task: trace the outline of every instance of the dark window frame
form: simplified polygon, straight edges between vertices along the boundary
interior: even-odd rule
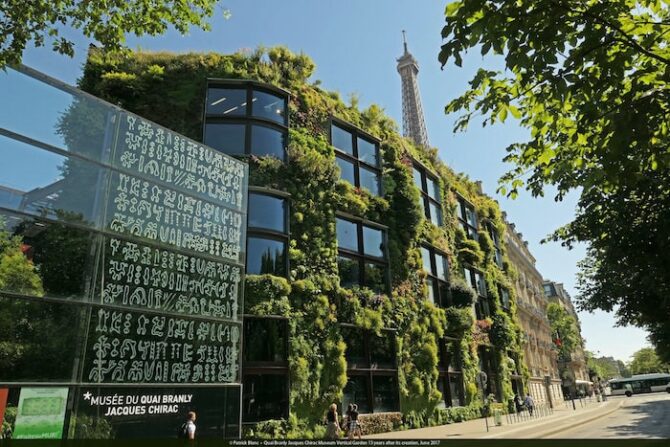
[[[285,245],[285,269],[286,275],[282,277],[288,277],[290,269],[290,262],[288,253],[290,238],[290,194],[285,192],[269,188],[249,186],[248,194],[264,195],[285,200],[286,207],[284,213],[284,219],[285,233],[279,232],[273,229],[258,227],[249,227],[247,222],[247,238],[246,251],[245,268],[246,268],[250,254],[248,247],[248,242],[251,237],[256,238],[265,239],[283,242]]]
[[[504,310],[508,312],[511,310],[511,300],[510,291],[506,288],[500,285],[499,284],[498,289],[501,305],[503,309]],[[507,300],[503,299],[503,292],[507,294]]]
[[[478,240],[479,234],[479,218],[475,206],[460,195],[457,195],[458,205],[459,209],[458,216],[459,223],[469,239]],[[473,214],[475,222],[475,225],[472,225],[467,219],[467,211],[465,210],[470,210]]]
[[[435,303],[438,307],[445,308],[452,305],[452,299],[449,291],[450,279],[450,270],[451,264],[446,253],[430,245],[422,244],[420,248],[428,250],[431,264],[428,271],[424,266],[423,270],[433,282],[433,295],[436,299]],[[437,276],[437,263],[436,254],[441,256],[446,260],[447,264],[446,279],[442,279]],[[444,287],[445,292],[443,297],[441,284]]]
[[[438,341],[438,356],[439,360],[438,365],[438,380],[442,383],[444,392],[443,399],[446,407],[452,407],[454,399],[451,390],[452,383],[457,383],[457,389],[458,395],[456,397],[461,407],[465,402],[465,398],[462,365],[462,355],[460,352],[460,347],[456,344],[460,341],[454,338],[444,337]],[[458,349],[456,356],[448,350],[448,345],[452,345]],[[454,357],[458,360],[455,365],[451,362]]]
[[[265,127],[280,132],[284,139],[284,152],[281,160],[286,162],[287,158],[289,119],[289,112],[288,108],[290,92],[271,85],[259,82],[247,80],[223,79],[207,78],[203,112],[202,141],[205,142],[206,131],[208,124],[241,124],[245,126],[245,132],[244,153],[227,155],[242,156],[253,156],[252,149],[252,127],[256,126]],[[246,110],[244,115],[227,116],[208,112],[209,91],[214,88],[237,90],[246,89]],[[253,114],[253,95],[254,91],[266,93],[283,98],[285,114],[283,123]]]
[[[498,233],[497,229],[493,223],[488,220],[485,225],[488,231],[490,237],[493,243],[494,251],[494,262],[501,270],[503,267],[503,261],[501,239],[500,235]]]
[[[482,271],[470,265],[466,265],[462,268],[470,273],[470,278],[464,277],[467,283],[476,291],[478,298],[475,304],[475,310],[476,318],[479,320],[489,317],[492,315],[491,307],[488,294],[486,292],[487,287],[486,284],[486,280]],[[476,275],[480,275],[483,282],[483,291],[477,286]],[[465,270],[463,275],[465,276]]]
[[[379,265],[385,268],[384,289],[383,293],[387,293],[390,289],[390,265],[388,251],[388,227],[383,225],[343,213],[337,211],[336,216],[336,223],[338,219],[347,221],[356,225],[356,234],[359,251],[339,247],[339,240],[338,243],[338,257],[344,257],[358,262],[359,268],[359,287],[366,287],[365,268],[365,264],[368,263]],[[363,227],[368,227],[382,232],[383,256],[381,258],[365,254],[365,249],[363,233]]]
[[[377,176],[379,195],[370,190],[371,194],[382,198],[384,194],[382,178],[382,172],[383,166],[380,148],[380,140],[351,124],[332,116],[331,116],[328,122],[328,137],[330,145],[335,149],[335,156],[353,164],[354,170],[354,187],[361,189],[360,172],[361,168],[367,169],[374,172]],[[350,134],[352,139],[352,150],[353,154],[349,154],[333,145],[332,131],[333,125]],[[367,141],[375,146],[376,152],[377,165],[373,165],[360,159],[358,151],[358,139],[360,138]]]
[[[394,363],[393,368],[385,367],[379,367],[377,363],[373,363],[371,344],[372,337],[376,337],[376,335],[355,326],[353,324],[341,323],[339,327],[361,332],[359,339],[363,343],[366,360],[366,363],[362,366],[356,365],[351,367],[347,361],[347,378],[355,376],[367,378],[367,403],[371,413],[375,413],[374,402],[374,377],[393,377],[395,381],[396,390],[398,394],[395,397],[395,402],[398,408],[396,411],[400,411],[400,395],[398,377],[398,354],[395,339],[396,330],[392,329],[382,329],[382,332],[391,333],[394,338],[393,351]]]
[[[420,197],[425,218],[434,225],[439,226],[443,226],[445,222],[443,209],[441,200],[433,198],[428,190],[428,178],[437,185],[439,191],[441,192],[442,190],[438,176],[431,173],[427,168],[417,161],[413,159],[412,166],[413,179],[415,170],[421,175],[421,180]],[[432,219],[431,204],[437,207],[440,211],[439,224],[435,224]]]

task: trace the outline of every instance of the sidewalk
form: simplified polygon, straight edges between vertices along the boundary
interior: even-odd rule
[[[583,407],[576,400],[576,410],[572,410],[572,403],[568,402],[568,406],[562,404],[555,409],[552,415],[508,425],[503,415],[503,426],[494,426],[492,418],[488,418],[489,432],[486,431],[486,425],[483,418],[453,424],[364,436],[367,439],[468,439],[477,438],[481,439],[492,438],[539,438],[555,434],[569,427],[584,424],[598,418],[603,417],[619,408],[625,401],[621,399],[611,399],[606,402],[597,403],[597,402],[586,403]]]

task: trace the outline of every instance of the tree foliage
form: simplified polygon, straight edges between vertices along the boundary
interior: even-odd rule
[[[501,179],[501,191],[514,197],[524,185],[534,195],[541,195],[548,184],[557,187],[557,201],[574,188],[581,192],[575,220],[552,235],[568,246],[577,241],[589,243],[589,256],[582,264],[578,301],[583,309],[617,310],[619,322],[647,327],[656,346],[670,345],[670,299],[670,277],[668,270],[670,154],[669,150],[670,78],[670,3],[666,0],[470,0],[450,2],[446,10],[446,23],[442,32],[445,42],[438,57],[444,66],[451,61],[460,66],[465,52],[477,48],[484,55],[493,52],[506,68],[500,71],[480,69],[472,79],[468,90],[447,105],[446,112],[461,112],[455,129],[465,129],[473,117],[481,115],[485,125],[504,121],[512,115],[530,132],[529,139],[508,146],[506,160],[514,165]],[[662,354],[670,358],[667,348]]]
[[[641,374],[652,373],[667,372],[670,367],[667,363],[663,363],[653,348],[643,348],[633,353],[633,360],[630,362],[629,367],[632,374]]]
[[[585,355],[589,371],[589,375],[591,378],[596,377],[603,380],[614,378],[619,376],[623,376],[623,372],[620,369],[618,362],[612,358],[596,357],[591,351],[585,351]]]
[[[552,302],[547,305],[547,314],[554,337],[554,341],[555,347],[558,352],[560,357],[565,358],[569,358],[572,353],[576,352],[580,344],[580,338],[575,319],[558,303]]]
[[[0,4],[0,68],[8,64],[20,63],[24,51],[27,45],[31,43],[36,46],[50,45],[56,53],[74,56],[74,42],[64,35],[65,28],[73,28],[79,30],[85,37],[94,39],[108,49],[122,49],[126,33],[138,35],[158,35],[164,33],[171,25],[184,35],[192,25],[205,29],[210,28],[206,20],[213,15],[216,0],[171,0],[151,1],[147,0],[101,1],[75,0],[3,0]],[[224,10],[224,16],[230,14]]]

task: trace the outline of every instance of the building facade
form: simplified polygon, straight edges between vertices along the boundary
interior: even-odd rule
[[[535,259],[529,250],[527,242],[523,240],[522,234],[518,232],[514,224],[507,223],[506,227],[505,240],[510,261],[515,268],[518,275],[515,283],[517,314],[520,325],[524,335],[524,358],[526,362],[526,367],[530,376],[525,391],[530,393],[536,402],[547,403],[553,406],[563,403],[563,395],[557,361],[557,355],[552,342],[552,330],[546,313],[547,299],[544,294],[543,283],[543,278],[535,266]]]
[[[564,288],[563,284],[545,280],[543,284],[544,293],[550,302],[555,302],[560,304],[575,321],[578,337],[578,342],[575,351],[571,353],[568,357],[558,359],[558,363],[563,381],[563,390],[565,395],[572,395],[576,393],[589,394],[592,392],[592,384],[590,380],[584,348],[583,339],[581,335],[581,326],[576,310],[569,294]]]

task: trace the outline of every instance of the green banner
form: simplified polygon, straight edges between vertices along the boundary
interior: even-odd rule
[[[68,388],[21,388],[13,438],[18,439],[62,439],[64,420],[68,393]]]

